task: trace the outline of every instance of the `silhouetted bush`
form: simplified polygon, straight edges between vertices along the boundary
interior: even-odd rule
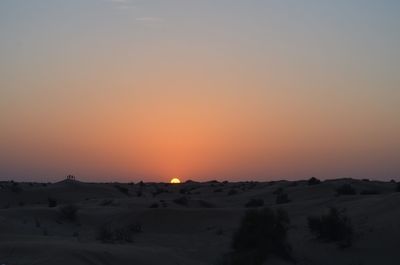
[[[103,199],[105,200],[101,201],[99,205],[102,206],[108,206],[113,204],[115,202],[111,199]]]
[[[324,240],[328,242],[337,242],[342,247],[347,247],[351,246],[353,239],[353,235],[354,233],[352,224],[350,218],[345,215],[344,211],[340,211],[333,207],[329,209],[329,213],[319,216],[308,216],[308,226],[311,232],[316,235],[318,239]]]
[[[283,188],[281,187],[278,188],[273,191],[273,194],[278,195],[278,194],[282,194],[283,192]]]
[[[138,233],[142,231],[141,225],[137,224],[127,225],[129,226],[123,226],[113,227],[113,225],[109,224],[105,224],[98,229],[96,239],[99,240],[104,243],[117,243],[132,242],[133,234]]]
[[[238,190],[233,189],[229,190],[230,191],[226,194],[229,196],[235,195],[239,192],[237,191]]]
[[[289,203],[291,200],[289,199],[288,194],[282,193],[283,194],[278,194],[276,197],[276,203],[279,204]]]
[[[259,199],[253,198],[245,204],[245,207],[249,208],[260,207],[264,205],[264,201],[263,199]]]
[[[216,205],[212,203],[207,201],[201,200],[199,200],[199,203],[201,207],[206,208],[214,208],[215,206]]]
[[[190,193],[189,190],[190,189],[185,188],[181,188],[179,191],[180,194],[186,194]]]
[[[166,189],[161,188],[157,188],[153,193],[153,197],[154,197],[160,194],[164,193],[168,193],[168,190]]]
[[[48,200],[48,207],[52,208],[57,206],[57,202],[56,199],[52,198],[49,197]]]
[[[380,194],[380,192],[378,190],[374,189],[365,189],[367,190],[363,190],[359,193],[362,195],[373,195]]]
[[[354,189],[352,185],[348,184],[344,184],[336,188],[336,191],[337,195],[354,195],[356,194],[356,190]]]
[[[22,188],[20,187],[19,183],[12,181],[11,180],[12,186],[11,184],[10,190],[15,193],[19,193],[22,192]]]
[[[72,222],[73,220],[74,222],[77,218],[77,213],[79,208],[75,205],[73,204],[70,204],[59,207],[59,211],[60,213],[62,218]]]
[[[150,205],[149,208],[158,208],[159,206],[159,204],[158,203],[154,203]]]
[[[268,208],[257,210],[251,210],[247,211],[241,222],[240,226],[233,236],[232,251],[225,256],[221,264],[232,265],[261,265],[272,254],[287,260],[292,260],[291,248],[287,240],[287,233],[290,221],[286,212],[282,210],[277,210],[275,211]]]
[[[183,196],[178,198],[177,198],[172,201],[177,204],[186,206],[187,205],[189,200],[188,199],[187,197]]]
[[[125,187],[123,187],[119,185],[115,185],[114,187],[119,191],[124,194],[127,195],[129,195],[129,189]]]
[[[314,177],[311,177],[308,181],[308,185],[316,185],[321,183],[322,182],[318,179]]]

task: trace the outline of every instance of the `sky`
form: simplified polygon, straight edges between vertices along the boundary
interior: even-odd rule
[[[185,180],[250,180],[303,179],[314,176],[322,179],[344,177],[381,179],[400,179],[400,1],[392,0],[271,0],[33,0],[0,0],[0,180],[57,181],[71,173],[83,181],[167,181],[176,175]]]

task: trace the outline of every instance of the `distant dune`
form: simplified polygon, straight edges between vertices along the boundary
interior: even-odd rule
[[[71,180],[67,180],[52,184],[32,183],[0,182],[0,264],[12,265],[27,264],[59,265],[104,264],[116,265],[121,264],[175,264],[190,265],[221,264],[223,256],[232,252],[233,237],[240,225],[243,217],[248,209],[282,209],[286,211],[290,220],[285,241],[290,246],[292,260],[284,259],[272,251],[265,259],[264,264],[307,264],[336,265],[340,264],[357,265],[378,264],[399,265],[400,254],[398,250],[400,234],[400,194],[397,183],[365,180],[337,179],[338,180],[317,181],[231,182],[190,182],[174,185],[163,183],[87,183]],[[351,244],[344,246],[339,239],[322,235],[318,236],[309,229],[309,216],[327,216],[330,207],[334,207],[350,221],[352,227]]]

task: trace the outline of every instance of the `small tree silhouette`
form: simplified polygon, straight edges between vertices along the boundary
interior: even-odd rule
[[[352,245],[353,237],[354,233],[352,224],[350,218],[345,215],[344,210],[340,211],[336,207],[331,207],[328,214],[323,215],[319,216],[308,216],[308,226],[311,232],[312,233],[317,236],[318,239],[324,240],[328,242],[336,242],[342,247],[348,247]]]
[[[223,259],[222,264],[237,265],[247,264],[250,265],[260,265],[272,254],[287,260],[292,260],[291,248],[287,241],[287,233],[290,221],[287,213],[283,210],[279,209],[275,211],[268,208],[258,210],[251,210],[247,211],[241,222],[239,229],[235,233],[233,237],[232,248],[232,252],[228,253]]]
[[[321,183],[322,182],[318,179],[314,177],[311,177],[308,181],[308,185],[316,185]]]

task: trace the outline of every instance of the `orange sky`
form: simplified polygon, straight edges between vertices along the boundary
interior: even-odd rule
[[[35,3],[0,2],[0,30],[4,41],[0,46],[0,115],[1,127],[0,150],[0,179],[57,180],[68,174],[75,174],[79,179],[97,181],[136,181],[140,180],[167,181],[173,176],[198,180],[218,179],[247,180],[295,179],[316,176],[322,178],[345,177],[366,177],[388,179],[400,176],[400,125],[399,54],[400,39],[397,14],[398,4],[377,5],[370,3],[361,8],[352,1],[327,4],[283,4],[279,2],[235,1],[218,4],[212,1],[184,3],[175,0],[167,3],[160,1],[75,1],[60,3],[42,0]]]

